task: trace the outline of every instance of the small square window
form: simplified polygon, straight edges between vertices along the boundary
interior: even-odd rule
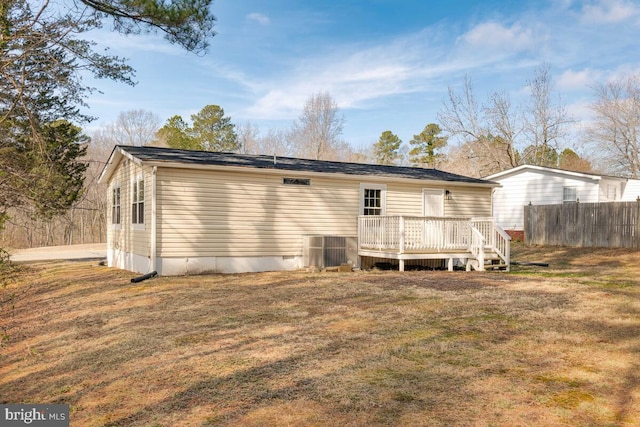
[[[576,187],[564,187],[563,190],[563,203],[572,203],[577,202],[577,192]]]

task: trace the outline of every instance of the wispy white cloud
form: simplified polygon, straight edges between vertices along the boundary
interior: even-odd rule
[[[98,47],[109,50],[109,53],[114,52],[129,57],[140,52],[152,53],[162,55],[179,55],[184,54],[184,49],[177,45],[170,43],[163,39],[161,35],[153,33],[128,36],[103,28],[89,32],[91,40],[95,41]]]
[[[476,68],[494,64],[508,56],[530,48],[534,42],[533,31],[518,25],[507,27],[491,22],[478,26],[459,38],[463,46],[453,46],[446,28],[439,26],[433,26],[418,32],[397,37],[380,44],[336,46],[331,52],[299,59],[300,63],[278,79],[251,85],[256,90],[257,100],[243,113],[248,116],[266,119],[279,119],[296,116],[310,95],[320,91],[329,91],[341,108],[362,108],[371,103],[382,104],[386,97],[404,94],[419,93],[433,89],[437,84],[442,91],[442,76],[462,75]],[[482,43],[485,50],[496,47],[491,54],[469,54],[470,48],[477,53]],[[511,67],[522,67],[522,62],[514,60],[510,65],[499,65],[505,69]],[[493,41],[489,44],[481,41],[490,34]]]
[[[485,22],[476,26],[469,31],[458,38],[458,42],[465,44],[476,50],[485,51],[509,51],[509,52],[526,50],[531,48],[535,45],[537,41],[531,28],[527,28],[517,23],[509,27],[497,22]]]
[[[415,72],[423,66],[419,59],[420,54],[406,54],[411,51],[404,41],[396,41],[386,45],[361,48],[353,46],[342,47],[328,54],[313,56],[302,59],[301,63],[275,81],[265,81],[261,83],[262,88],[255,103],[247,109],[246,114],[250,116],[257,116],[264,119],[278,119],[295,117],[311,94],[328,90],[341,108],[357,108],[362,102],[408,91]]]
[[[558,90],[563,91],[583,90],[602,78],[602,72],[587,68],[580,70],[576,71],[569,69],[563,72],[557,79],[556,85]]]
[[[640,17],[640,6],[636,3],[625,0],[598,0],[584,6],[582,10],[582,18],[583,22],[593,24],[609,24],[622,22],[631,19],[635,19]]]
[[[631,75],[637,75],[640,71],[640,62],[636,61],[637,62],[632,62],[620,64],[615,68],[610,70],[605,74],[603,72],[603,77],[599,81],[600,83],[611,82],[624,78]]]
[[[247,19],[250,20],[255,21],[260,24],[264,26],[270,25],[271,21],[269,17],[265,15],[260,13],[255,12],[247,15]]]

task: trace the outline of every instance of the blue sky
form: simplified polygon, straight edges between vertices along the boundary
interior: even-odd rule
[[[569,112],[583,124],[589,123],[589,104],[593,98],[591,85],[630,73],[640,72],[640,2],[625,0],[489,1],[317,0],[215,0],[213,7],[217,33],[206,56],[191,55],[153,35],[123,37],[115,33],[102,32],[97,41],[112,52],[130,59],[129,63],[137,70],[137,87],[96,80],[95,85],[101,92],[89,97],[90,114],[100,117],[89,129],[114,121],[120,112],[136,109],[151,111],[165,120],[176,113],[187,119],[207,104],[219,104],[235,124],[251,122],[261,130],[289,128],[311,94],[326,90],[335,99],[345,117],[344,140],[359,148],[375,142],[383,131],[390,130],[407,142],[428,124],[436,121],[449,87],[460,88],[466,75],[472,80],[478,102],[494,91],[507,91],[515,104],[526,95],[526,83],[536,67],[549,63],[556,94],[560,95]]]

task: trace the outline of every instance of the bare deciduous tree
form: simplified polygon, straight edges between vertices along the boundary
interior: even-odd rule
[[[244,124],[236,125],[236,130],[238,138],[239,149],[239,153],[244,154],[258,154],[259,134],[259,128],[250,122],[245,122]]]
[[[605,153],[608,161],[605,166],[612,172],[636,178],[640,177],[640,74],[626,76],[604,84],[594,85],[594,90],[596,98],[591,107],[594,112],[595,119],[588,129],[588,137]]]
[[[490,95],[488,106],[484,109],[491,133],[494,137],[492,141],[498,153],[497,159],[499,163],[498,168],[505,169],[517,166],[519,163],[519,158],[515,147],[517,139],[522,131],[522,128],[517,119],[517,114],[513,110],[509,96],[506,92],[496,92]]]
[[[295,155],[289,139],[289,132],[285,130],[269,129],[266,135],[260,137],[258,141],[256,154],[263,154],[281,156],[291,156]]]
[[[115,122],[105,126],[105,131],[114,142],[119,145],[127,145],[142,146],[152,144],[156,138],[156,134],[161,126],[161,120],[159,116],[151,112],[140,109],[121,112],[118,116]]]
[[[468,155],[467,160],[481,169],[476,175],[482,176],[510,168],[523,163],[545,166],[558,166],[558,150],[562,144],[567,142],[568,126],[576,121],[568,115],[560,97],[554,103],[552,82],[549,67],[546,64],[534,70],[534,77],[526,82],[531,94],[528,99],[519,109],[514,109],[507,92],[495,92],[488,97],[486,104],[481,106],[476,102],[470,80],[466,77],[461,95],[449,88],[449,96],[438,116],[443,128],[452,137],[458,137],[461,141],[460,150],[454,150],[457,157]]]
[[[543,166],[558,166],[550,163],[551,160],[547,154],[558,150],[560,144],[567,137],[567,126],[575,121],[568,114],[559,96],[555,104],[552,99],[552,82],[548,63],[535,70],[533,78],[527,82],[530,92],[529,101],[525,107],[523,118],[523,134],[529,145],[523,152],[523,159],[526,163]]]
[[[312,95],[304,105],[303,111],[296,122],[294,122],[291,137],[296,147],[296,154],[301,157],[316,159],[327,159],[334,157],[344,143],[340,138],[342,134],[344,119],[336,103],[328,92],[321,92]]]
[[[444,131],[448,133],[450,137],[458,137],[462,143],[459,150],[454,149],[457,158],[481,168],[473,171],[472,176],[483,176],[518,165],[518,159],[515,148],[516,138],[520,132],[521,126],[512,110],[510,100],[506,93],[495,93],[490,96],[486,106],[479,106],[475,98],[471,81],[467,76],[461,94],[456,93],[450,86],[448,98],[444,103],[438,117]],[[450,167],[453,162],[447,161],[442,167]],[[469,156],[464,160],[464,155]]]

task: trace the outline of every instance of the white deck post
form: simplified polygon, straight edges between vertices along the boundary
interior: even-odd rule
[[[401,257],[399,260],[399,270],[400,272],[404,272],[405,268],[405,264],[403,259]]]
[[[400,216],[399,221],[399,252],[400,254],[404,253],[405,245],[405,218],[402,216]]]

